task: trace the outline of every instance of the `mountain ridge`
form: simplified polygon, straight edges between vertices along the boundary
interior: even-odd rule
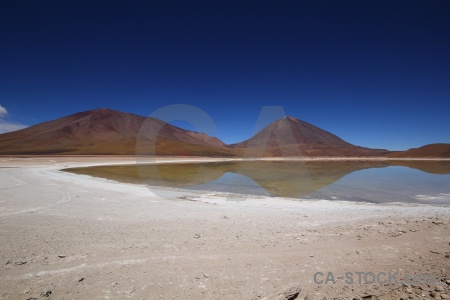
[[[450,158],[450,144],[442,143],[435,143],[433,144],[428,144],[420,147],[414,148],[409,149],[404,151],[396,151],[386,155],[391,158]]]
[[[152,117],[146,117],[131,113],[126,113],[107,108],[99,108],[76,113],[60,118],[44,122],[13,132],[0,134],[0,155],[35,155],[42,154],[93,155],[122,155],[147,154],[170,155],[206,156],[267,157],[293,156],[318,157],[384,157],[395,158],[424,157],[437,158],[441,157],[450,158],[450,144],[433,144],[411,149],[404,151],[391,151],[384,149],[372,149],[354,145],[327,131],[306,122],[290,116],[286,116],[271,123],[250,138],[240,142],[227,145],[219,139],[200,132],[192,131],[181,128]],[[147,145],[152,145],[152,149],[136,150],[137,141],[145,141]],[[155,140],[155,127],[158,134]]]
[[[37,124],[33,126],[13,132],[0,135],[0,154],[136,154],[135,144],[138,138],[147,139],[153,138],[145,135],[146,130],[145,126],[152,127],[161,127],[157,140],[153,141],[156,147],[155,152],[147,154],[188,155],[203,155],[203,154],[228,156],[233,155],[218,138],[209,136],[203,133],[186,130],[172,125],[155,118],[149,118],[130,113],[124,113],[106,108],[100,108],[76,113],[68,116]]]

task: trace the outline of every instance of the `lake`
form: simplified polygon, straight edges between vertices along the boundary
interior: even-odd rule
[[[212,191],[224,193],[262,195],[274,197],[285,197],[295,199],[314,199],[337,200],[377,203],[392,203],[396,202],[450,205],[450,161],[411,161],[399,160],[397,161],[256,161],[199,163],[152,164],[101,166],[65,169],[64,171],[104,178],[121,182],[143,184],[150,186],[160,186],[205,191]]]

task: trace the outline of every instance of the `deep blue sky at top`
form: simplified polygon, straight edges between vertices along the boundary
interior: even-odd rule
[[[261,106],[283,106],[286,114],[306,121],[331,132],[354,144],[377,148],[403,149],[439,142],[450,143],[450,1],[282,1],[142,1],[37,1],[3,0],[0,4],[0,104],[9,110],[9,121],[31,125],[77,112],[102,107],[146,115],[165,105],[182,103],[198,106],[212,117],[218,130],[215,134],[229,144],[251,137]]]

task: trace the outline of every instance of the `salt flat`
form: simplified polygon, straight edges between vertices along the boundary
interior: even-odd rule
[[[0,157],[0,299],[52,298],[57,299],[242,299],[275,298],[292,287],[302,289],[297,299],[320,299],[324,297],[346,299],[375,295],[385,299],[413,298],[420,299],[449,294],[449,288],[445,280],[450,280],[450,207],[419,205],[386,205],[323,201],[293,201],[289,199],[249,196],[242,202],[222,193],[206,193],[165,188],[151,188],[63,172],[62,168],[108,164],[128,164],[137,161],[134,157],[67,156],[63,157]],[[318,272],[340,276],[348,272],[398,272],[398,276],[432,274],[439,282],[435,285],[418,284],[408,287],[399,285],[359,284],[348,285],[338,279],[335,284],[317,284],[313,276]],[[210,159],[160,157],[155,161],[214,161]]]

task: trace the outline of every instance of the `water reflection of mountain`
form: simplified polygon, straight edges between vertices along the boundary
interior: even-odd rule
[[[226,173],[233,173],[243,175],[251,179],[274,196],[287,197],[298,197],[306,195],[333,183],[346,175],[359,170],[392,166],[402,166],[416,169],[433,174],[450,174],[450,161],[415,161],[397,160],[395,161],[271,161],[254,161],[236,162],[169,164],[159,165],[144,165],[100,166],[84,168],[76,168],[66,169],[66,171],[131,183],[144,183],[150,185],[176,187],[182,188],[200,185],[218,179]]]
[[[433,161],[413,160],[392,160],[394,161],[389,161],[389,165],[396,166],[402,166],[420,170],[427,173],[436,174],[450,174],[450,161],[443,161],[437,160]]]
[[[175,187],[184,188],[201,185],[220,178],[223,174],[232,173],[243,175],[251,179],[274,196],[289,197],[298,197],[307,195],[335,182],[346,175],[359,170],[392,166],[404,166],[435,174],[450,174],[450,161],[411,161],[399,160],[397,161],[273,161],[255,161],[208,163],[198,163],[149,165],[98,166],[94,167],[65,169],[70,172],[89,175],[129,183],[144,183],[150,185]]]
[[[262,162],[243,162],[234,165],[232,172],[247,176],[273,195],[283,197],[297,197],[306,195],[332,183],[352,172],[368,168],[381,167],[385,167],[385,165],[370,162],[342,161],[337,161],[321,162],[317,161],[303,162],[273,162],[266,161]]]

